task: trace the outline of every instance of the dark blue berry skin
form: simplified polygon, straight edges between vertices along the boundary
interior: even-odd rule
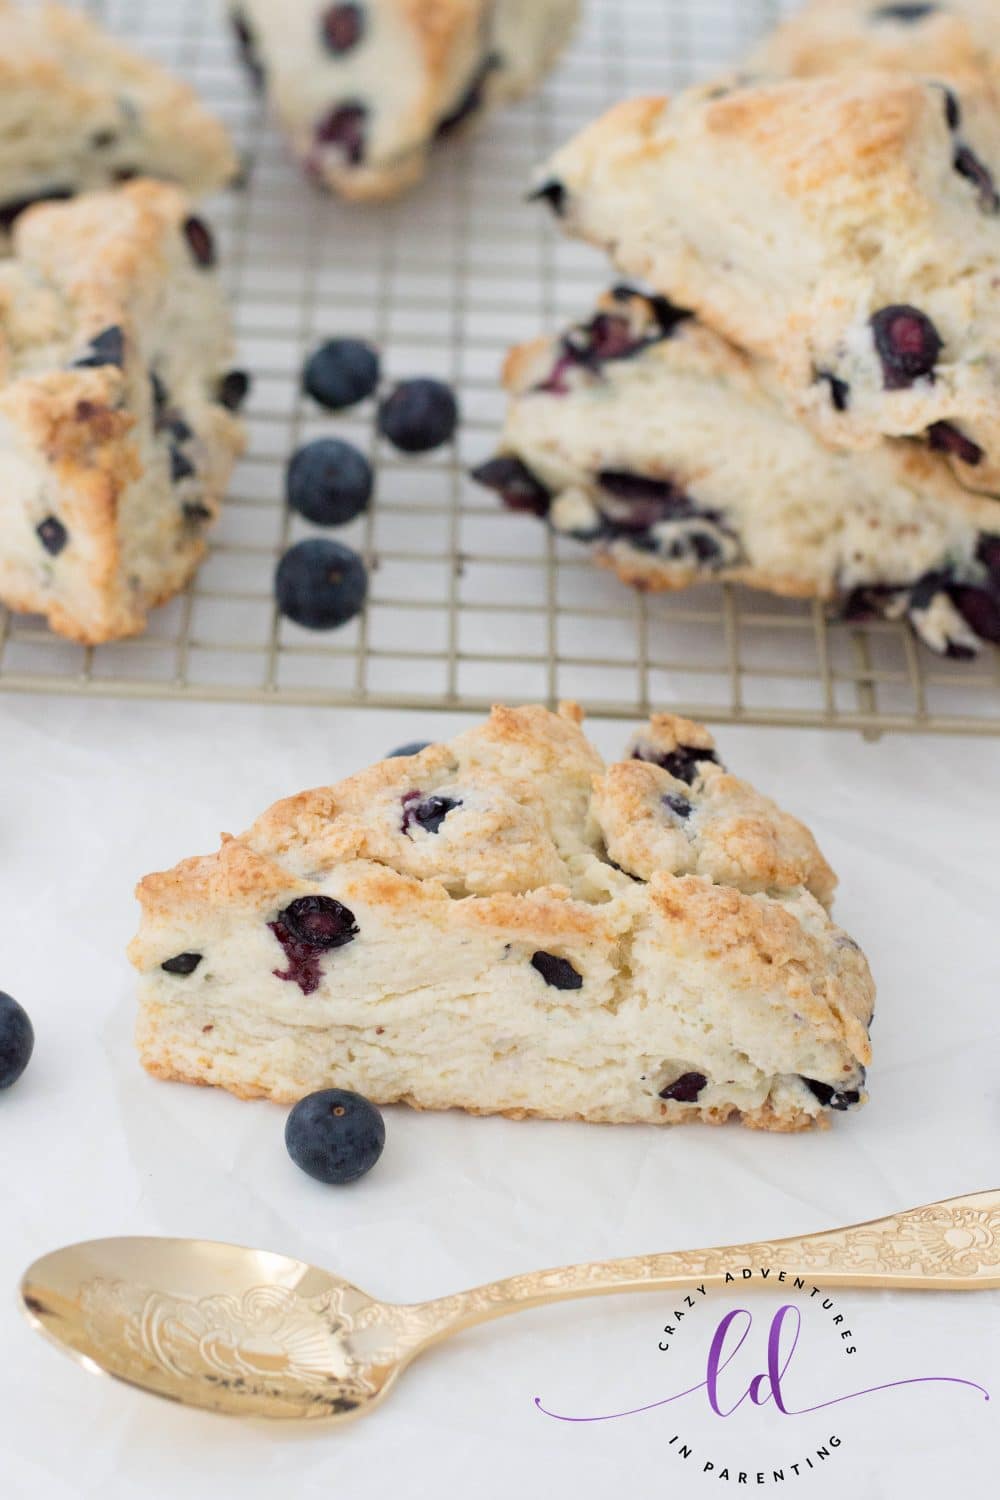
[[[68,533],[63,523],[53,516],[48,516],[36,528],[36,533],[45,549],[51,556],[58,556],[64,548],[68,540]]]
[[[318,439],[300,448],[293,456],[288,467],[286,485],[287,498],[290,507],[316,525],[332,526],[346,524],[367,509],[373,486],[372,470],[367,458],[354,446],[338,439]]]
[[[371,1170],[381,1156],[385,1141],[384,1119],[376,1107],[357,1093],[338,1089],[326,1089],[309,1095],[296,1104],[288,1116],[285,1129],[285,1142],[290,1158],[308,1175],[325,1184],[342,1185],[355,1181]]]
[[[194,972],[201,963],[203,955],[197,952],[185,951],[165,961],[161,965],[162,970],[173,975],[185,977]]]
[[[21,1077],[28,1065],[34,1048],[34,1031],[26,1012],[13,998],[4,992],[0,992],[0,1091],[9,1088]]]
[[[663,1100],[688,1103],[696,1102],[700,1094],[707,1084],[706,1076],[696,1072],[690,1072],[682,1075],[659,1092],[659,1097]]]
[[[87,352],[74,362],[74,368],[97,368],[110,365],[123,369],[125,357],[125,342],[123,330],[118,326],[111,326],[96,335],[90,342]]]
[[[458,421],[458,408],[454,394],[448,386],[434,379],[420,378],[402,382],[380,405],[378,415],[378,430],[396,447],[405,452],[424,452],[438,447],[452,438]]]
[[[386,755],[385,759],[411,757],[430,747],[433,742],[411,742],[398,747],[391,751]]]
[[[217,387],[216,398],[219,403],[228,410],[235,412],[241,409],[251,388],[251,378],[244,370],[232,369],[221,378]]]
[[[531,964],[549,986],[561,990],[580,990],[583,985],[583,977],[568,960],[541,950],[532,955]]]
[[[378,354],[371,346],[359,340],[343,338],[327,341],[311,355],[305,367],[303,379],[305,391],[327,410],[338,410],[355,404],[374,393],[380,377],[380,363]]]
[[[367,596],[367,575],[363,561],[353,550],[327,539],[308,539],[295,545],[284,554],[277,568],[275,583],[278,606],[282,614],[296,623],[310,629],[325,630],[341,625],[359,613]]]

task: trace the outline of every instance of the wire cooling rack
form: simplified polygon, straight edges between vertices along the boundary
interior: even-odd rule
[[[0,689],[204,699],[482,709],[494,701],[580,699],[593,714],[635,716],[663,707],[716,721],[1000,734],[1000,651],[967,665],[937,660],[899,624],[831,625],[820,608],[725,587],[665,596],[638,596],[592,567],[573,542],[554,538],[533,518],[506,513],[465,474],[493,451],[504,411],[497,373],[507,345],[581,315],[610,274],[601,256],[557,234],[545,213],[522,197],[534,165],[596,113],[627,94],[672,89],[733,60],[786,8],[779,0],[589,0],[574,46],[543,92],[439,150],[426,184],[394,205],[353,208],[325,199],[303,183],[234,60],[219,0],[106,0],[91,6],[117,34],[190,79],[231,127],[247,163],[245,186],[211,205],[235,309],[241,360],[254,374],[248,455],[239,467],[209,558],[187,593],[155,613],[147,635],[91,650],[57,640],[37,620],[0,615]],[[341,435],[368,449],[377,472],[376,499],[369,514],[336,534],[366,556],[372,574],[365,615],[335,632],[316,635],[277,617],[271,583],[279,553],[310,529],[283,507],[284,463],[298,444],[317,435]],[[342,333],[365,335],[381,346],[387,379],[430,373],[455,383],[464,417],[453,448],[411,460],[375,438],[372,403],[332,418],[299,392],[303,359],[319,340]]]

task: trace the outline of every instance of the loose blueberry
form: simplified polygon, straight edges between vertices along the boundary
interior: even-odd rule
[[[651,747],[639,745],[633,753],[633,759],[659,765],[677,779],[689,785],[693,784],[698,774],[702,763],[719,764],[717,755],[713,750],[694,747],[680,746],[669,752],[661,753]]]
[[[204,269],[215,265],[216,255],[213,236],[207,225],[199,218],[191,216],[183,224],[183,233],[196,263]]]
[[[27,1013],[10,995],[0,991],[0,1090],[5,1090],[17,1082],[28,1066],[34,1047],[34,1031]]]
[[[160,967],[164,971],[172,975],[187,976],[194,972],[202,961],[203,954],[196,952],[183,952],[163,962]]]
[[[234,369],[226,373],[220,380],[216,390],[216,401],[228,410],[235,412],[240,410],[249,392],[251,384],[251,378],[244,370]]]
[[[993,215],[1000,213],[1000,200],[992,174],[985,165],[968,146],[962,145],[956,151],[954,159],[955,170],[964,178],[971,182],[976,188],[980,207],[986,213]]]
[[[275,584],[278,607],[283,615],[305,628],[324,630],[339,626],[357,615],[363,607],[367,593],[367,574],[361,558],[352,550],[327,539],[309,539],[296,544],[285,553],[277,568]]]
[[[402,382],[379,406],[378,427],[381,434],[402,451],[412,453],[434,449],[452,438],[458,419],[458,407],[452,390],[441,381],[420,377]]]
[[[529,195],[529,201],[544,201],[549,205],[557,217],[563,217],[566,209],[567,192],[565,185],[553,179],[542,184]]]
[[[931,320],[919,310],[908,305],[892,305],[877,312],[870,321],[881,362],[886,389],[902,389],[910,386],[918,379],[932,374],[944,344]]]
[[[669,808],[679,819],[686,820],[692,815],[693,805],[685,798],[675,794],[668,794],[662,799],[665,806]]]
[[[0,204],[0,230],[9,231],[18,217],[29,208],[40,202],[72,199],[75,195],[75,189],[68,187],[55,186],[30,196],[6,201]]]
[[[461,800],[438,796],[424,797],[421,791],[413,791],[402,798],[403,813],[401,832],[412,838],[412,829],[415,824],[429,834],[438,834],[445,819],[452,810],[463,805]]]
[[[985,451],[953,425],[947,422],[942,421],[934,424],[928,429],[929,444],[934,449],[948,454],[971,466],[979,466],[985,457]]]
[[[540,517],[547,516],[551,503],[550,492],[519,459],[501,455],[485,462],[471,471],[471,477],[478,483],[497,492],[507,508],[519,512],[528,512]]]
[[[335,107],[319,120],[314,132],[316,143],[323,146],[338,146],[349,165],[357,165],[363,160],[365,146],[365,127],[367,119],[367,110],[361,103],[350,102]]]
[[[74,368],[94,368],[108,366],[123,368],[125,360],[125,342],[123,330],[118,325],[107,328],[91,339],[86,353],[74,362]]]
[[[354,339],[340,338],[327,341],[311,355],[305,367],[303,382],[305,390],[322,406],[330,410],[338,410],[353,405],[371,395],[377,387],[380,375],[380,365],[378,353],[369,344]]]
[[[374,1105],[357,1093],[339,1089],[327,1089],[310,1094],[298,1102],[288,1116],[285,1128],[285,1144],[290,1157],[297,1166],[314,1179],[329,1185],[343,1185],[358,1180],[376,1164],[384,1149],[385,1127],[382,1115]]]
[[[49,515],[36,528],[36,533],[46,551],[53,556],[58,556],[65,546],[68,540],[68,533],[63,523],[54,516]]]
[[[317,525],[330,526],[347,524],[367,508],[373,489],[373,474],[367,458],[354,446],[338,439],[318,439],[304,446],[293,455],[287,471],[286,490],[289,505],[300,514]]]
[[[939,11],[940,7],[936,4],[930,3],[911,3],[909,4],[893,4],[881,6],[873,12],[873,19],[895,21],[906,23],[916,23]]]
[[[398,758],[404,758],[414,756],[429,748],[433,742],[409,742],[391,751],[386,755],[385,759]]]
[[[842,413],[848,409],[850,402],[850,384],[828,371],[822,370],[817,372],[816,378],[827,383],[830,390],[831,400],[835,410]]]
[[[573,991],[581,989],[583,985],[583,977],[568,960],[541,950],[535,952],[531,960],[531,965],[543,978],[548,986],[564,991]]]
[[[664,1100],[688,1103],[696,1102],[701,1092],[706,1086],[708,1081],[706,1076],[698,1072],[689,1072],[682,1075],[659,1092],[659,1097]]]
[[[860,1102],[860,1091],[856,1090],[841,1091],[826,1083],[803,1076],[802,1080],[822,1106],[844,1112]]]
[[[342,55],[355,47],[360,41],[364,33],[364,12],[360,5],[351,3],[329,5],[320,18],[320,25],[322,40],[329,51],[335,55]]]

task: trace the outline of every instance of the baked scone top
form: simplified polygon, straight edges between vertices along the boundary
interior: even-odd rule
[[[881,4],[876,0],[812,0],[774,30],[749,57],[745,71],[809,76],[868,66],[915,73],[940,78],[979,69],[1000,79],[1000,12],[994,0],[942,0],[921,4]]]
[[[121,167],[175,180],[196,195],[219,188],[235,176],[238,163],[227,131],[208,111],[191,88],[164,69],[119,43],[86,15],[53,3],[28,7],[0,0],[0,100],[16,113],[9,139],[0,109],[0,205],[6,196],[7,178],[19,179],[21,167],[52,169],[56,158],[64,157],[72,179],[64,185],[74,189],[105,185],[109,174],[101,168],[101,157],[135,146],[139,158],[120,162]],[[42,129],[43,146],[31,146],[32,157],[41,153],[41,161],[20,162],[26,129]],[[49,186],[63,186],[57,177]]]
[[[994,287],[1000,267],[1000,203],[993,176],[1000,167],[1000,109],[986,81],[978,73],[949,88],[896,73],[861,72],[757,85],[705,86],[676,97],[628,100],[587,128],[551,160],[540,189],[572,231],[606,248],[622,269],[642,277],[737,344],[774,363],[799,410],[813,419],[825,436],[842,445],[868,446],[881,435],[917,435],[940,423],[960,423],[961,434],[936,428],[939,443],[955,453],[963,435],[981,449],[967,468],[997,468],[1000,317]],[[897,329],[886,326],[900,310],[915,315]]]

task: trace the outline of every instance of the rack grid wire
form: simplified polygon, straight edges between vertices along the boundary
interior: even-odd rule
[[[786,8],[780,0],[591,0],[573,46],[542,92],[438,150],[426,183],[396,204],[354,207],[329,200],[304,184],[236,63],[220,0],[90,0],[112,31],[190,79],[231,128],[247,164],[243,186],[209,205],[236,317],[240,362],[253,373],[248,452],[238,469],[209,557],[186,593],[155,613],[146,635],[98,648],[82,648],[52,637],[40,622],[0,612],[0,688],[10,691],[482,710],[495,701],[580,699],[597,716],[643,716],[660,707],[718,722],[1000,735],[1000,651],[969,664],[938,660],[900,624],[849,625],[827,621],[822,607],[719,586],[660,596],[632,593],[530,517],[507,513],[466,474],[493,451],[504,413],[498,370],[507,346],[581,315],[609,275],[601,256],[560,236],[542,210],[523,201],[533,166],[586,121],[626,94],[669,90],[729,64]],[[283,505],[284,466],[297,445],[317,435],[343,436],[367,449],[376,471],[376,497],[367,515],[336,534],[366,556],[372,585],[364,615],[333,633],[306,632],[276,615],[271,579],[281,551],[310,530]],[[373,404],[332,417],[300,393],[301,365],[315,344],[337,334],[365,335],[381,347],[386,380],[427,373],[454,383],[464,416],[452,448],[411,460],[375,437]]]

